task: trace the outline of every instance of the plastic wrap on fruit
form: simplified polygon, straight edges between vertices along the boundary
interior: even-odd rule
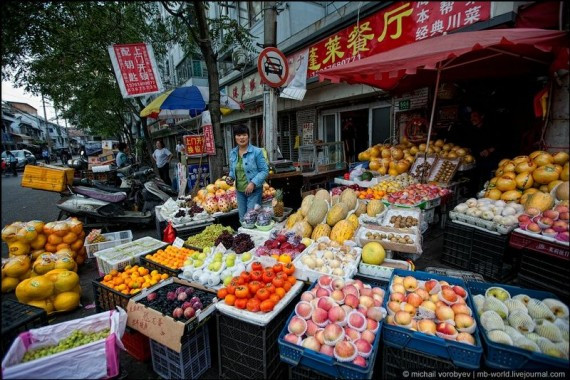
[[[247,211],[244,216],[244,223],[251,225],[256,223],[258,219],[258,211],[257,211],[254,209]]]
[[[256,256],[269,256],[270,254],[270,249],[264,246],[261,246],[257,248],[255,252]]]
[[[269,240],[275,240],[280,233],[281,231],[276,230],[278,229],[273,229],[270,234]]]
[[[295,233],[294,232],[291,236],[287,236],[287,242],[293,246],[297,246],[298,245],[301,243],[302,237],[299,235]]]
[[[270,224],[272,220],[272,215],[266,212],[263,211],[259,213],[257,217],[257,224],[261,226],[265,226]]]
[[[280,256],[281,254],[281,250],[279,249],[271,249],[270,251],[270,255],[275,255]]]

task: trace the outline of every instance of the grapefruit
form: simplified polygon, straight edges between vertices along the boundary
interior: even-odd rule
[[[386,252],[380,243],[376,242],[369,242],[363,247],[362,254],[362,261],[367,264],[378,265],[382,264],[386,256]]]

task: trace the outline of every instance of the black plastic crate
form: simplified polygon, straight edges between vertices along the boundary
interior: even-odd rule
[[[172,269],[164,266],[160,264],[145,258],[146,257],[142,256],[140,258],[140,266],[144,266],[144,267],[149,269],[149,271],[156,270],[161,273],[165,273],[169,275],[171,277],[175,277],[176,279],[181,272],[182,274],[182,269]]]
[[[435,267],[428,267],[423,270],[426,272],[435,274],[443,276],[461,278],[465,282],[471,281],[480,282],[485,282],[485,281],[482,275],[468,271],[464,271],[452,269]]]
[[[286,377],[288,373],[287,365],[281,361],[278,344],[278,337],[288,317],[291,313],[298,299],[296,296],[267,326],[259,326],[218,313],[216,317],[217,321],[219,374],[220,378],[237,378],[254,379],[258,378],[275,379]]]
[[[165,379],[194,379],[198,378],[211,367],[211,357],[208,327],[204,326],[191,333],[187,333],[182,338],[182,342],[181,352],[179,353],[151,339],[150,340],[150,345],[153,369],[158,375]]]
[[[289,366],[289,374],[288,378],[292,380],[323,380],[334,379],[334,378],[318,372],[309,368],[301,366]]]
[[[455,366],[452,361],[444,359],[413,350],[397,348],[383,344],[382,355],[381,359],[382,365],[381,379],[400,379],[410,377],[410,371],[464,371],[459,367]]]
[[[48,316],[44,309],[21,303],[3,296],[2,301],[2,326],[1,330],[2,338],[2,357],[6,354],[14,340],[20,333],[25,332],[31,329],[42,327],[48,325]]]
[[[500,281],[508,277],[513,271],[515,267],[514,262],[508,263],[512,258],[510,254],[513,250],[508,246],[509,235],[497,235],[481,231],[474,228],[463,226],[453,223],[449,223],[444,232],[443,251],[441,257],[441,261],[454,266],[473,272],[478,273],[493,280]]]
[[[383,281],[385,280],[369,277],[365,275],[358,274],[353,277],[354,280],[361,280],[364,284],[368,284],[372,286],[373,287],[379,287],[385,290],[388,286],[389,281]]]
[[[527,250],[521,250],[521,262],[517,277],[517,281],[520,286],[529,288],[549,291],[557,295],[566,303],[570,302],[570,292],[568,286],[568,280],[569,274],[567,262],[566,260],[543,254]]]
[[[92,286],[95,305],[96,309],[96,314],[104,311],[113,310],[118,306],[126,310],[129,299],[133,296],[124,294],[116,290],[110,288],[102,284],[103,277],[92,281]]]

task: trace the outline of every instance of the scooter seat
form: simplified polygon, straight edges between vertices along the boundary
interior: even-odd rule
[[[123,201],[127,198],[127,194],[124,192],[109,192],[95,188],[91,187],[80,186],[76,186],[72,188],[74,192],[83,195],[96,199],[108,202],[115,203],[119,203]]]
[[[123,189],[108,185],[107,185],[104,183],[96,181],[93,181],[93,186],[98,189],[101,190],[112,193],[123,192],[125,191]]]

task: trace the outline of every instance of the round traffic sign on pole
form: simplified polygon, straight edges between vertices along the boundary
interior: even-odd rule
[[[274,47],[267,47],[259,55],[257,63],[258,71],[263,82],[272,87],[280,87],[285,83],[288,77],[289,68],[287,60],[285,56],[281,51]]]

